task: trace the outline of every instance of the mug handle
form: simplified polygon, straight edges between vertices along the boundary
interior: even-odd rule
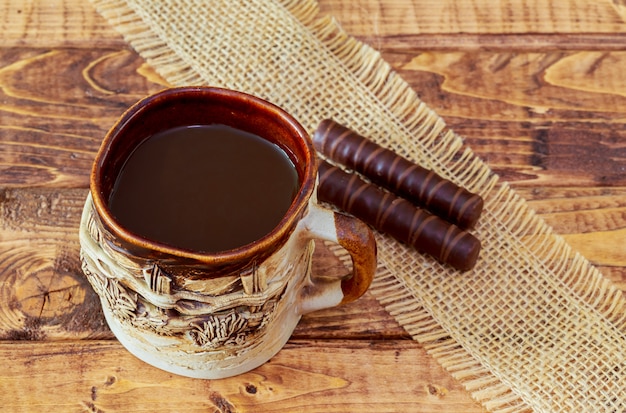
[[[375,237],[369,226],[362,221],[352,216],[330,210],[319,205],[314,201],[309,204],[308,214],[303,221],[305,234],[307,238],[333,242],[344,248],[351,256],[353,270],[350,276],[339,278],[331,278],[312,274],[309,285],[304,288],[300,305],[301,315],[317,310],[351,302],[362,296],[370,286],[377,268],[376,255],[377,251]]]

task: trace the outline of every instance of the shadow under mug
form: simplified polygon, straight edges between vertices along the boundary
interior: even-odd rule
[[[355,300],[367,290],[376,270],[376,246],[373,234],[366,224],[350,216],[335,212],[318,205],[316,197],[317,181],[316,157],[309,135],[294,118],[275,105],[242,92],[210,87],[185,87],[168,89],[143,99],[128,110],[106,135],[95,160],[90,179],[90,191],[84,207],[80,228],[81,258],[83,271],[100,299],[106,320],[118,340],[133,354],[147,363],[170,372],[190,377],[216,379],[244,373],[265,363],[285,345],[303,314]],[[274,229],[256,241],[237,248],[215,253],[200,253],[159,243],[135,234],[116,221],[107,205],[120,170],[134,149],[147,138],[159,132],[181,126],[223,124],[258,135],[282,148],[296,167],[300,187],[286,214]],[[315,239],[337,243],[349,252],[353,264],[352,274],[342,278],[311,274],[311,264]]]

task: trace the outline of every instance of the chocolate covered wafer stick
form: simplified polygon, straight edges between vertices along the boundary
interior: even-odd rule
[[[484,201],[480,196],[472,193],[441,177],[433,172],[413,163],[390,150],[384,148],[349,129],[328,119],[321,122],[314,135],[313,141],[316,149],[329,158],[349,168],[361,173],[374,183],[381,186],[451,222],[463,228],[473,228],[482,211]]]
[[[319,167],[318,200],[332,204],[364,221],[378,230],[414,247],[459,270],[469,270],[476,264],[480,248],[480,242],[471,234],[393,194],[363,180],[356,174],[350,174],[322,160]]]

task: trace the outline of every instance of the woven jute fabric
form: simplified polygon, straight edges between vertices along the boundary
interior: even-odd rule
[[[371,291],[393,317],[491,412],[626,412],[626,303],[621,292],[547,226],[511,188],[490,170],[387,64],[376,51],[348,36],[329,16],[321,16],[313,0],[91,0],[103,16],[123,34],[132,47],[172,85],[212,85],[244,91],[265,98],[289,111],[312,133],[323,118],[331,118],[484,197],[486,207],[474,233],[483,243],[478,265],[470,272],[460,273],[378,233],[380,267]]]

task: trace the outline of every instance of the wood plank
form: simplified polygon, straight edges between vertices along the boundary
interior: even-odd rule
[[[535,33],[515,34],[495,34],[439,33],[390,35],[385,37],[370,33],[363,33],[354,37],[383,53],[413,53],[416,49],[422,52],[433,51],[462,51],[469,52],[474,51],[525,52],[586,51],[624,51],[624,37],[622,33],[595,33],[539,34]]]
[[[116,33],[96,11],[90,2],[78,0],[50,0],[42,1],[0,0],[0,26],[2,30],[2,42],[5,47],[28,45],[30,47],[39,47],[78,46],[93,47],[95,38],[99,46],[115,44],[119,46],[124,44],[122,36]]]
[[[341,0],[320,0],[320,6],[324,12],[334,15],[348,32],[357,36],[373,34],[377,38],[407,34],[442,33],[482,34],[561,33],[624,33],[626,29],[624,22],[624,6],[622,2],[583,0],[556,0],[547,2],[539,0],[474,0],[461,2],[454,0],[398,0],[382,2],[378,0],[358,0],[349,2]]]
[[[620,230],[626,226],[626,187],[571,187],[517,187],[517,192],[526,199],[531,207],[550,225],[563,235],[588,233]]]
[[[623,39],[618,35],[624,32],[623,22],[626,8],[617,1],[595,2],[590,0],[546,2],[522,0],[501,0],[494,3],[501,12],[497,14],[480,12],[481,8],[492,11],[494,2],[483,0],[473,2],[471,7],[461,7],[455,1],[440,2],[431,0],[389,1],[380,7],[380,0],[363,0],[348,2],[341,0],[318,0],[321,12],[333,15],[351,35],[358,37],[379,50],[415,48],[423,50],[476,48],[487,49],[570,49],[623,49]],[[128,47],[121,35],[114,31],[87,0],[58,0],[44,1],[0,0],[0,26],[3,32],[3,47],[19,47],[27,43],[29,47],[93,47],[95,42],[100,47]],[[527,3],[536,13],[530,14],[523,13]],[[573,26],[569,16],[577,16],[577,25]],[[563,21],[553,21],[556,13]],[[554,26],[558,26],[556,30],[549,30]]]
[[[187,412],[297,412],[353,412],[366,410],[380,412],[446,412],[452,409],[469,413],[485,411],[416,343],[411,341],[330,341],[292,340],[270,362],[251,372],[232,378],[214,381],[188,379],[158,370],[136,359],[115,341],[76,341],[42,344],[23,342],[0,342],[0,406],[11,411],[39,411],[54,412],[81,411],[97,412],[128,411],[172,412],[183,410]]]
[[[626,84],[620,70],[626,63],[626,52],[593,53],[589,52],[511,53],[489,52],[421,52],[414,50],[409,53],[388,53],[384,55],[426,103],[443,117],[452,129],[465,138],[470,147],[507,181],[532,185],[626,185],[626,174],[618,173],[626,164],[626,149],[620,144],[626,137],[625,118],[620,108],[626,107]],[[0,49],[0,99],[0,186],[86,187],[90,167],[102,137],[123,111],[140,98],[162,88],[165,84],[134,52],[123,49],[60,49],[51,51],[43,49]],[[63,63],[67,68],[60,74],[51,75]]]
[[[444,107],[436,103],[432,109],[442,109],[442,114],[450,114],[451,109],[459,110],[463,108],[485,119],[497,120],[510,119],[529,121],[541,119],[541,115],[548,119],[562,118],[569,119],[582,118],[591,123],[606,121],[616,114],[626,101],[626,83],[619,68],[626,62],[626,52],[621,51],[611,52],[581,51],[529,52],[521,53],[496,51],[454,52],[422,52],[415,50],[413,55],[405,52],[396,56],[392,53],[384,55],[410,83],[415,83],[420,94],[435,86],[442,91],[456,97],[458,106]],[[593,120],[588,118],[588,111],[606,114]],[[426,72],[428,77],[422,77],[418,83],[412,76],[423,76]],[[491,102],[498,106],[486,106]]]
[[[383,4],[378,0],[361,0],[348,2],[341,0],[319,0],[321,12],[334,15],[347,31],[355,36],[367,36],[373,39],[421,34],[470,34],[579,33],[624,33],[626,29],[624,24],[625,8],[621,1],[570,0],[559,0],[548,2],[536,0],[476,0],[460,2],[453,0],[401,0],[387,1]],[[123,45],[123,38],[110,28],[89,2],[78,0],[57,0],[24,2],[20,0],[0,0],[0,23],[5,47],[27,43],[31,46],[48,47],[52,45],[89,46],[97,39],[99,45]]]

